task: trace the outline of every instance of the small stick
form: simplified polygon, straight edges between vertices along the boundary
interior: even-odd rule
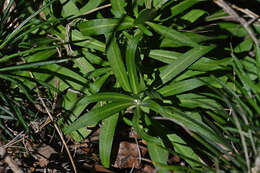
[[[95,12],[101,10],[105,8],[113,6],[111,4],[107,4],[102,6],[101,6],[86,12],[85,14],[84,12],[84,14],[73,17],[72,20],[76,18],[80,18],[87,15]]]
[[[71,154],[67,145],[64,139],[62,131],[60,129],[54,120],[52,115],[51,115],[50,111],[41,97],[39,91],[37,87],[37,94],[40,100],[48,115],[50,119],[53,123],[55,128],[59,135],[62,141],[62,143],[63,143],[68,155],[72,165],[74,172],[77,173],[77,170]],[[32,74],[31,71],[30,73]]]
[[[43,106],[45,110],[48,115],[49,119],[50,119],[54,126],[56,131],[57,131],[59,136],[62,141],[63,145],[64,145],[68,155],[74,171],[74,173],[77,173],[77,170],[71,154],[69,149],[64,139],[63,133],[62,132],[58,126],[56,122],[55,122],[50,110],[49,109],[42,98],[40,94],[40,91],[38,87],[36,86],[37,95]],[[32,72],[29,72],[29,73],[31,77],[31,78],[35,79],[35,78]],[[26,62],[23,58],[24,63]]]
[[[222,8],[230,15],[234,17],[246,30],[257,46],[258,45],[259,45],[258,41],[255,35],[249,27],[247,21],[243,18],[238,15],[224,0],[213,0],[214,4],[215,3]]]
[[[233,8],[239,11],[240,11],[245,14],[254,19],[255,19],[259,18],[259,14],[258,16],[257,14],[253,12],[248,9],[243,9],[233,4],[232,7]]]

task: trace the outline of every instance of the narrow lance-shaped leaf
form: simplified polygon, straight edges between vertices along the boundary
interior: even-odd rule
[[[60,0],[60,3],[63,4],[62,11],[62,15],[63,17],[67,17],[75,15],[80,15],[80,12],[74,1]]]
[[[103,52],[105,52],[105,44],[102,42],[89,36],[83,35],[80,31],[76,30],[72,30],[71,37],[72,41],[76,42],[73,44],[88,48],[97,50]],[[87,49],[83,49],[83,52],[89,52],[85,50]]]
[[[161,49],[154,49],[149,52],[149,57],[150,57],[156,60],[169,64],[173,62],[173,61],[178,59],[182,54],[178,52],[165,50]]]
[[[65,128],[65,134],[66,134],[84,127],[95,124],[102,120],[103,120],[120,111],[129,107],[134,104],[131,102],[118,102],[114,103],[110,103],[105,105],[104,106],[93,109],[89,112],[83,115],[69,126],[66,130]]]
[[[256,65],[257,69],[258,81],[260,80],[260,49],[258,45],[255,45],[254,50],[255,48],[256,60]]]
[[[224,143],[222,139],[217,136],[216,136],[215,132],[211,129],[205,124],[204,123],[197,120],[190,116],[186,115],[186,114],[179,111],[175,110],[165,107],[160,106],[159,104],[152,100],[146,100],[143,104],[159,114],[160,114],[165,117],[168,118],[174,122],[191,130],[198,133],[198,134],[203,136],[207,138],[206,139],[219,142],[220,143]]]
[[[123,18],[125,19],[109,19],[111,18],[105,19],[95,19],[83,22],[78,25],[79,28],[83,35],[95,35],[106,34],[115,31],[115,28],[117,31],[122,30],[133,26],[134,19],[128,16],[127,16]]]
[[[130,84],[133,92],[135,94],[139,93],[138,92],[138,86],[139,88],[138,79],[137,71],[136,60],[136,51],[137,47],[140,37],[141,36],[136,36],[138,37],[132,38],[128,41],[128,44],[126,52],[126,64],[129,77]]]
[[[87,1],[87,2],[80,10],[81,13],[85,13],[98,7],[101,3],[105,1],[106,0],[91,0]]]
[[[145,9],[143,10],[139,13],[137,18],[134,23],[135,24],[144,24],[144,22],[151,20],[155,17],[156,17],[157,13],[157,10],[155,9]]]
[[[187,161],[191,167],[194,167],[202,165],[201,164],[198,155],[195,154],[195,153],[190,146],[192,146],[193,145],[188,145],[181,137],[175,134],[170,134],[166,136],[170,139],[170,140],[174,147],[174,150],[180,154],[180,157],[184,159],[185,159],[186,163]]]
[[[12,78],[12,76],[8,75],[4,75],[0,74],[0,79],[8,80],[9,81],[16,84],[21,90],[22,91],[23,91],[26,96],[32,103],[34,102],[33,99],[32,95],[30,94],[28,88],[19,80]]]
[[[107,79],[107,78],[112,74],[108,73],[102,76],[97,79],[96,80],[94,83],[91,83],[89,84],[90,90],[92,93],[98,93],[102,87],[105,83],[105,82]]]
[[[163,83],[165,83],[171,80],[179,74],[185,70],[196,61],[201,57],[213,49],[216,46],[201,46],[194,48],[183,54],[182,57],[179,58],[168,66],[168,67],[161,72],[160,76]]]
[[[26,69],[33,68],[40,66],[43,66],[51,64],[61,63],[69,61],[71,59],[61,59],[57,60],[54,60],[44,61],[29,63],[18,65],[6,67],[0,68],[0,71],[7,71],[22,70]]]
[[[166,38],[173,39],[171,40],[176,40],[184,44],[184,45],[194,47],[199,46],[198,44],[185,35],[180,32],[177,31],[171,28],[161,25],[150,22],[146,22],[147,24],[157,32]]]
[[[1,29],[1,31],[6,23],[7,23],[8,19],[9,16],[11,11],[10,9],[11,9],[14,2],[14,0],[9,0],[11,1],[5,1],[3,2],[9,4],[4,8],[2,10],[1,25],[0,23]],[[2,7],[2,4],[1,5]]]
[[[146,140],[147,141],[151,141],[149,142],[160,144],[160,139],[155,137],[151,136],[144,132],[144,130],[140,127],[139,122],[139,121],[141,117],[141,111],[140,106],[137,105],[136,109],[134,110],[134,114],[132,122],[134,128],[138,135],[140,135],[142,139]]]
[[[173,17],[181,13],[187,9],[191,7],[197,3],[201,1],[202,0],[187,0],[183,1],[176,5],[171,8],[172,15],[170,16]]]
[[[178,82],[175,82],[169,85],[167,85],[157,91],[162,95],[165,96],[170,96],[182,93],[199,87],[203,85],[205,85],[205,83],[199,79],[193,78],[195,79],[189,79]]]
[[[124,8],[127,4],[125,1],[126,0],[111,0],[111,3],[112,7],[111,11],[115,16],[116,17],[120,18],[121,17],[125,14],[126,14],[126,12]]]
[[[78,103],[79,104],[86,105],[84,104],[89,104],[95,102],[103,101],[107,101],[124,102],[130,102],[135,103],[135,99],[134,98],[127,95],[122,94],[114,92],[103,92],[99,93],[88,96],[83,97]]]
[[[159,8],[165,3],[170,0],[153,0],[153,5],[155,8]]]
[[[114,134],[118,119],[119,115],[118,113],[114,115],[104,120],[103,119],[103,123],[100,129],[99,144],[99,151],[101,163],[106,167],[109,168],[110,164],[110,156],[112,148]]]
[[[55,0],[50,1],[48,4],[45,5],[30,16],[26,19],[18,26],[13,30],[13,31],[5,40],[0,46],[0,50],[1,49],[13,38],[14,38],[14,36],[18,34],[29,21],[40,13],[47,7],[51,5],[51,4],[55,2]]]
[[[160,146],[157,144],[149,142],[147,142],[148,151],[150,156],[153,161],[159,163],[163,164],[167,164],[168,156],[169,154],[166,149],[163,148],[163,146]],[[169,170],[164,168],[159,168],[158,166],[159,170],[158,168],[158,173],[169,173]]]
[[[122,59],[120,50],[115,37],[113,37],[107,51],[107,57],[109,61],[110,65],[112,68],[113,73],[114,73],[117,80],[122,88],[126,91],[130,92],[131,90],[131,89],[128,78],[125,67],[124,63]]]
[[[10,55],[7,55],[1,58],[0,61],[1,62],[5,62],[12,58],[14,58],[18,56],[22,56],[26,55],[30,53],[33,53],[38,51],[53,50],[58,46],[51,46],[49,47],[43,47],[31,49],[23,51],[18,52]]]
[[[20,109],[20,108],[15,105],[11,105],[17,116],[17,117],[23,126],[26,130],[26,132],[29,132],[29,127],[26,122],[26,120],[25,120],[23,115]]]
[[[241,80],[245,88],[248,92],[251,90],[255,93],[260,93],[260,88],[251,80],[250,79],[250,78],[247,73],[243,70],[243,67],[240,61],[236,58],[234,54],[232,54],[232,58],[233,58],[236,72],[238,75],[238,76]],[[258,97],[257,95],[256,97]]]

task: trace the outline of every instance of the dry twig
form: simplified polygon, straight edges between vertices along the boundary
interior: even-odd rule
[[[257,45],[259,45],[258,41],[255,35],[249,27],[248,22],[243,18],[238,15],[232,8],[228,3],[223,0],[213,0],[216,4],[222,8],[226,12],[231,16],[232,16],[245,28],[249,35],[255,43]]]
[[[58,133],[58,135],[59,135],[66,150],[72,165],[74,172],[77,173],[77,170],[71,154],[69,149],[64,139],[63,133],[62,132],[55,121],[54,120],[54,119],[50,111],[43,100],[41,96],[38,88],[36,87],[38,97],[40,100],[49,117],[50,120],[52,121],[55,128]],[[34,77],[31,71],[30,73],[31,77],[34,78]]]
[[[51,121],[52,122],[53,122],[54,127],[60,137],[60,138],[62,141],[63,145],[64,145],[68,155],[73,168],[74,172],[77,173],[77,170],[71,154],[69,149],[66,143],[62,132],[57,124],[54,119],[51,112],[45,103],[42,97],[41,96],[39,88],[36,85],[36,89],[37,95],[43,107],[48,115],[48,117]],[[29,72],[29,73],[31,77],[31,78],[35,79],[35,78],[32,72]],[[24,63],[26,62],[23,58]],[[57,81],[56,84],[57,86]]]

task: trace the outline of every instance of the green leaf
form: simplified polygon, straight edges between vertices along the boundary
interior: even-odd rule
[[[143,9],[138,15],[138,16],[134,23],[135,25],[139,24],[143,24],[147,21],[149,21],[152,20],[155,16],[156,18],[157,12],[157,10],[155,9]]]
[[[159,8],[168,1],[170,0],[153,0],[153,6],[157,8]]]
[[[88,61],[85,57],[81,57],[79,58],[73,59],[74,65],[73,63],[73,68],[79,68],[81,73],[84,74],[88,74],[90,72],[95,70],[95,67],[90,63]]]
[[[195,70],[198,71],[212,71],[222,69],[227,69],[229,68],[228,65],[231,65],[232,61],[232,58],[225,58],[218,60],[211,59],[209,58],[203,57],[201,58],[193,64],[191,65],[189,69]]]
[[[81,14],[84,13],[85,13],[96,8],[103,2],[105,1],[103,0],[89,0],[80,10]]]
[[[246,51],[250,51],[253,45],[253,40],[250,38],[248,38],[246,39],[240,43],[234,48],[234,52],[237,53],[245,52]]]
[[[72,30],[71,37],[72,37],[72,41],[76,43],[73,44],[87,48],[93,49],[103,52],[105,52],[105,45],[104,43],[89,36],[87,36],[83,35],[80,31],[76,30]],[[83,50],[85,50],[84,48]]]
[[[105,65],[109,65],[108,62],[104,60],[98,56],[94,54],[89,52],[87,49],[83,49],[83,53],[85,57],[91,64],[95,64],[104,66]]]
[[[102,165],[103,165],[108,168],[110,167],[110,158],[113,141],[113,139],[119,115],[120,114],[116,114],[104,120],[100,129],[99,144],[99,154]]]
[[[140,127],[139,122],[139,121],[141,117],[141,110],[140,106],[137,105],[136,109],[134,111],[134,115],[132,121],[133,126],[138,135],[140,135],[142,139],[146,140],[147,141],[151,141],[149,142],[160,144],[161,140],[160,142],[160,139],[149,135],[150,134],[145,133],[145,130],[144,132],[143,128]]]
[[[115,16],[115,17],[119,18],[126,14],[126,12],[124,8],[127,4],[125,1],[126,0],[111,0],[111,3],[112,7],[111,11]]]
[[[255,45],[257,44],[253,45],[256,46],[254,48],[256,56],[256,63],[257,71],[256,71],[258,78],[259,81],[260,79],[260,49],[259,45]],[[259,85],[259,82],[258,83]]]
[[[1,27],[1,30],[4,26],[3,25],[7,23],[9,15],[10,15],[11,10],[10,10],[14,2],[14,0],[12,0],[4,2],[4,4],[8,3],[6,7],[4,8],[2,8],[2,13],[3,11],[1,19],[1,25],[0,23]],[[1,7],[3,4],[2,2]]]
[[[100,93],[95,94],[88,96],[86,96],[81,99],[78,104],[83,105],[89,104],[94,102],[105,101],[123,102],[135,103],[136,102],[134,98],[127,95],[122,94],[114,92],[102,92]]]
[[[99,77],[105,74],[112,74],[111,71],[112,73],[112,69],[109,67],[105,67],[103,68],[99,68],[89,73],[91,74],[87,75],[88,79],[91,79]]]
[[[42,66],[39,68],[35,68],[31,69],[36,79],[40,79],[44,81],[44,80],[48,80],[49,83],[53,82],[52,84],[54,83],[54,79],[53,76],[55,76],[62,80],[60,82],[60,90],[63,91],[69,87],[71,87],[74,89],[84,92],[87,90],[86,85],[86,84],[88,81],[80,74],[74,71],[73,71],[66,67],[58,65],[59,64],[49,64],[51,65]],[[22,71],[21,71],[19,72],[24,72]]]
[[[121,30],[126,29],[133,26],[134,19],[133,19],[130,17],[127,16],[122,19],[124,20],[118,19],[95,19],[82,22],[78,25],[78,27],[83,34],[84,35],[98,35],[110,33],[115,31],[116,28],[116,32],[117,31]]]
[[[193,117],[179,111],[175,109],[174,111],[172,108],[164,107],[161,106],[154,101],[150,100],[147,100],[143,102],[143,105],[146,106],[159,114],[167,118],[168,118],[174,122],[191,130],[192,131],[196,132],[200,135],[204,137],[208,140],[216,141],[220,143],[223,143],[223,141],[220,137],[216,136],[215,132],[205,124],[201,121],[198,120]]]
[[[200,165],[200,161],[199,158],[189,145],[179,136],[175,134],[169,134],[168,137],[172,143],[174,147],[174,150],[178,153],[180,157],[184,156],[183,158],[190,166],[194,168],[195,167]],[[194,160],[187,159],[190,158]]]
[[[108,73],[104,75],[95,80],[94,83],[91,83],[89,84],[90,90],[92,93],[98,93],[102,87],[105,83],[107,79],[111,74],[112,73]]]
[[[22,51],[15,53],[14,53],[10,55],[3,56],[0,60],[0,62],[5,62],[12,58],[14,58],[20,56],[25,56],[31,53],[34,53],[40,51],[42,55],[43,53],[44,52],[47,52],[45,53],[44,53],[45,55],[45,56],[51,56],[52,55],[57,52],[57,50],[53,50],[58,46],[52,46],[48,47],[44,47],[36,48],[28,50]],[[46,54],[50,54],[48,55],[47,55]],[[49,51],[46,51],[47,50]]]
[[[192,90],[201,86],[205,85],[205,83],[199,79],[193,78],[195,79],[189,79],[177,82],[174,82],[168,85],[167,85],[157,91],[160,93],[160,94],[166,97],[168,96],[172,96],[178,94]]]
[[[57,51],[56,49],[51,49],[53,50],[43,50],[35,53],[31,55],[30,53],[29,55],[25,57],[26,62],[29,63],[43,61],[47,60],[54,56]]]
[[[11,105],[13,110],[16,114],[18,118],[18,119],[25,129],[28,134],[29,131],[29,126],[28,126],[23,114],[22,113],[20,109],[20,108],[15,105]]]
[[[18,65],[6,67],[0,68],[0,71],[7,71],[22,70],[33,68],[40,67],[38,66],[43,66],[53,64],[61,63],[69,61],[71,59],[58,59],[60,60],[55,60],[43,61],[39,62],[29,63]]]
[[[11,75],[1,74],[0,73],[0,78],[6,80],[10,81],[12,83],[17,85],[21,90],[22,91],[23,91],[26,96],[32,103],[34,102],[33,99],[32,95],[29,93],[29,90],[26,85],[22,84],[24,83],[20,81],[20,80],[12,78],[12,77]]]
[[[151,158],[154,162],[163,164],[167,164],[168,156],[169,155],[168,151],[161,146],[157,146],[159,145],[154,143],[148,142],[147,143],[148,151]],[[161,168],[157,167],[159,168],[158,172],[161,173],[169,173],[169,170],[164,168]],[[155,165],[156,167],[156,164]]]
[[[128,44],[126,51],[126,65],[128,73],[130,83],[133,93],[136,94],[138,93],[139,89],[137,69],[136,60],[136,51],[138,43],[141,37],[139,36],[129,39]]]
[[[43,7],[38,10],[23,21],[20,25],[15,28],[12,32],[5,40],[1,45],[0,43],[0,49],[1,49],[13,38],[20,32],[22,31],[24,26],[32,19],[40,13],[46,8],[50,6],[51,4],[55,2],[55,0],[53,0],[51,1],[43,6]]]
[[[203,171],[201,171],[201,168],[190,168],[186,166],[172,165],[162,164],[155,162],[155,165],[158,167],[164,168],[172,171],[178,173],[203,173],[207,171],[205,170],[210,170],[211,171],[206,173],[216,172],[214,171],[216,170],[210,169],[207,167],[207,169],[205,169],[205,166],[203,167]]]
[[[171,8],[172,15],[170,16],[173,17],[183,12],[187,9],[200,2],[202,0],[185,0],[176,5]]]
[[[198,46],[198,44],[192,40],[191,39],[180,32],[177,31],[171,28],[161,25],[149,22],[146,22],[147,24],[157,32],[166,38],[173,39],[171,40],[176,40],[182,43],[187,46],[196,47]]]
[[[239,24],[228,22],[219,22],[218,24],[221,29],[223,29],[227,30],[231,34],[238,37],[244,37],[248,35],[247,31]]]
[[[251,81],[247,73],[244,71],[241,63],[233,53],[232,56],[232,57],[234,61],[234,63],[235,67],[234,65],[235,72],[236,72],[238,76],[241,80],[244,85],[245,88],[249,93],[251,89],[255,94],[260,93],[260,89],[259,86],[258,86],[253,82],[255,81]]]
[[[191,32],[184,32],[181,34],[183,34],[190,39],[195,42],[198,43],[214,40],[223,40],[228,38],[227,35],[215,35],[211,37],[195,33]],[[177,40],[172,39],[165,37],[162,41],[160,45],[160,47],[165,47],[167,48],[172,47],[176,48],[174,47],[179,47],[186,46],[186,44],[181,42]]]
[[[165,69],[160,73],[160,76],[163,83],[165,83],[169,81],[185,70],[192,64],[199,59],[199,58],[207,53],[216,47],[212,45],[213,46],[200,46],[192,49],[182,55],[183,58],[180,58],[172,63]]]
[[[76,120],[83,111],[87,108],[88,104],[82,105],[83,104],[78,104],[79,98],[77,97],[79,97],[77,93],[74,93],[69,90],[67,90],[65,94],[63,94],[64,99],[63,99],[62,103],[62,107],[66,110],[70,110],[69,117],[63,118],[62,116],[57,122],[59,126],[62,126],[62,129],[63,131],[70,126],[72,122]],[[82,128],[77,131],[74,131],[70,133],[70,135],[75,141],[79,142],[85,139],[85,138],[93,131],[85,128]]]
[[[186,20],[192,23],[193,23],[199,18],[206,13],[206,11],[199,9],[193,9],[190,11],[182,17],[181,18],[181,19]]]
[[[75,15],[79,15],[81,14],[79,10],[74,1],[60,0],[61,4],[63,4],[62,12],[62,16],[65,17],[73,16]]]
[[[209,97],[202,95],[190,93],[186,94],[182,94],[177,96],[177,97],[180,101],[180,106],[188,108],[193,109],[200,107],[202,108],[209,109],[216,111],[218,109],[222,109],[222,107],[216,100],[212,99]],[[219,118],[221,118],[220,116]]]
[[[152,35],[153,37],[153,33],[147,29],[147,27],[142,24],[137,24],[137,27],[145,34],[151,37]]]
[[[122,59],[120,50],[115,37],[113,37],[107,51],[107,57],[109,61],[110,65],[112,68],[113,72],[115,75],[117,80],[122,88],[126,91],[131,92],[131,89],[128,78],[124,64],[123,59]]]
[[[65,131],[64,133],[67,134],[84,127],[98,123],[98,122],[107,118],[114,114],[131,106],[134,105],[132,102],[121,102],[119,103],[111,103],[104,105],[104,106],[92,109],[91,111],[83,115],[69,126]]]
[[[173,62],[173,61],[179,59],[177,58],[181,57],[181,53],[173,51],[164,50],[160,49],[152,49],[149,54],[149,58],[150,57],[159,61],[169,64]]]

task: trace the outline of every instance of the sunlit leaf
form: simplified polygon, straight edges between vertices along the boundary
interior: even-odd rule
[[[99,150],[101,163],[106,167],[108,168],[110,165],[110,158],[112,147],[114,134],[118,119],[119,116],[120,115],[116,114],[104,120],[100,129],[99,144]]]
[[[197,43],[192,40],[191,39],[180,32],[175,30],[172,28],[171,28],[161,25],[149,22],[146,23],[157,32],[163,36],[170,39],[179,41],[180,42],[187,46],[197,47],[198,45]]]
[[[125,14],[126,14],[126,12],[124,8],[127,4],[125,1],[126,0],[111,0],[111,3],[112,7],[111,11],[115,16],[116,17],[120,18],[121,17]]]
[[[121,56],[121,53],[115,37],[113,37],[107,51],[107,57],[112,68],[113,72],[115,75],[117,79],[117,80],[121,86],[124,90],[130,92],[131,90],[130,83],[129,85],[129,80],[127,75],[125,66],[123,60]]]
[[[65,131],[66,134],[84,127],[98,123],[98,122],[107,118],[120,111],[129,107],[134,104],[131,102],[120,102],[118,103],[110,103],[98,108],[93,109],[89,112],[83,115],[69,126]]]
[[[125,29],[133,26],[133,24],[134,20],[131,18],[127,16],[122,19],[124,20],[118,19],[109,19],[111,18],[103,19],[93,19],[88,21],[82,22],[78,25],[79,28],[81,32],[85,35],[98,35],[103,34],[110,33],[116,30],[117,31]]]
[[[182,55],[182,57],[170,64],[166,69],[161,72],[160,76],[162,80],[163,83],[165,83],[169,81],[185,70],[192,64],[199,59],[199,58],[207,53],[212,50],[216,46],[201,46],[192,49]]]

